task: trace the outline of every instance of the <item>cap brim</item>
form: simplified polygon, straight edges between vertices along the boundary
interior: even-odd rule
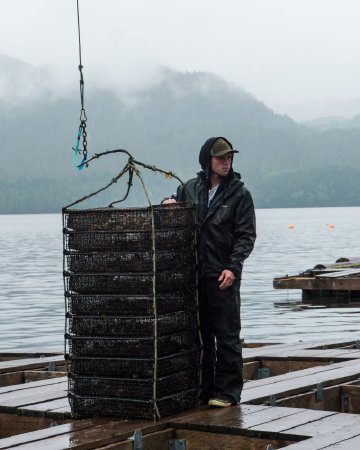
[[[215,155],[211,155],[214,156],[219,157],[229,153],[239,153],[239,151],[235,150],[234,150],[225,149],[219,152]]]

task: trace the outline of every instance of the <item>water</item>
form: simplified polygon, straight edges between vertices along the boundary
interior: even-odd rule
[[[360,308],[332,308],[309,310],[301,310],[291,307],[292,302],[301,299],[301,291],[273,290],[272,285],[273,276],[295,274],[319,263],[333,262],[341,256],[351,257],[360,256],[359,239],[360,207],[342,208],[271,209],[257,211],[258,237],[255,249],[244,267],[242,287],[242,337],[249,341],[292,341],[328,338],[360,339],[359,320]],[[40,350],[63,349],[64,313],[62,270],[62,223],[60,214],[43,215],[0,215],[0,347],[0,351],[36,349]],[[277,307],[273,304],[278,302],[289,303],[289,307]],[[295,224],[295,229],[289,229],[288,224]],[[327,224],[334,224],[336,228],[330,229]]]

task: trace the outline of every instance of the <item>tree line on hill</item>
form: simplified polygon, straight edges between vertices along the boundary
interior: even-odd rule
[[[88,147],[90,156],[108,149],[125,148],[139,160],[174,172],[184,180],[193,177],[198,170],[198,152],[205,139],[212,136],[226,136],[240,152],[235,158],[234,169],[240,172],[253,195],[257,208],[321,206],[357,206],[360,201],[360,128],[357,120],[352,127],[318,129],[296,123],[288,117],[276,114],[253,96],[209,73],[179,73],[167,70],[157,83],[123,96],[110,91],[96,89],[87,96],[88,132]],[[40,97],[15,106],[4,100],[0,100],[1,165],[0,170],[0,213],[34,213],[59,212],[63,206],[106,183],[122,169],[127,160],[122,156],[110,156],[94,162],[80,173],[73,165],[73,151],[79,119],[78,95],[54,98]],[[158,202],[176,188],[176,183],[158,175],[146,174],[145,178],[154,202]],[[126,181],[116,185],[102,197],[87,204],[101,206],[121,196],[126,188]],[[127,205],[147,204],[137,183]]]

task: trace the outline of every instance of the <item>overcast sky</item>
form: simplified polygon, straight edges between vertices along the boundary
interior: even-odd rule
[[[296,107],[301,109],[302,104],[325,99],[344,100],[349,104],[360,104],[360,0],[80,0],[81,32],[85,80],[119,84],[125,86],[141,84],[155,75],[157,66],[165,66],[182,71],[210,71],[243,88],[279,112],[291,112]],[[0,53],[18,58],[38,66],[54,65],[62,75],[65,85],[78,81],[78,56],[76,0],[0,0]],[[329,114],[334,114],[333,107],[329,107]]]

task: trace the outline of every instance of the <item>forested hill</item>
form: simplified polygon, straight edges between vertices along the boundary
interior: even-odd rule
[[[139,160],[174,172],[184,179],[192,177],[198,169],[198,152],[205,138],[218,135],[226,136],[241,153],[236,156],[235,170],[239,171],[253,194],[257,207],[339,206],[360,204],[360,130],[356,121],[353,128],[345,128],[320,130],[295,123],[289,117],[276,114],[253,96],[229,84],[217,76],[207,73],[179,73],[164,69],[158,82],[122,96],[109,90],[86,89],[86,107],[88,118],[88,143],[89,155],[110,149],[125,148]],[[79,119],[79,104],[78,93],[76,89],[71,95],[54,96],[46,93],[11,103],[7,97],[0,101],[0,149],[1,156],[0,177],[0,213],[41,212],[59,212],[61,207],[101,186],[118,173],[126,162],[124,157],[107,157],[80,172],[73,167],[73,151]],[[161,176],[149,175],[146,179],[153,201],[157,202],[175,188],[177,183],[167,181]],[[101,202],[121,198],[125,188],[125,181],[114,188]],[[131,204],[145,203],[137,185],[131,198]],[[22,66],[16,65],[16,70],[21,72]]]

